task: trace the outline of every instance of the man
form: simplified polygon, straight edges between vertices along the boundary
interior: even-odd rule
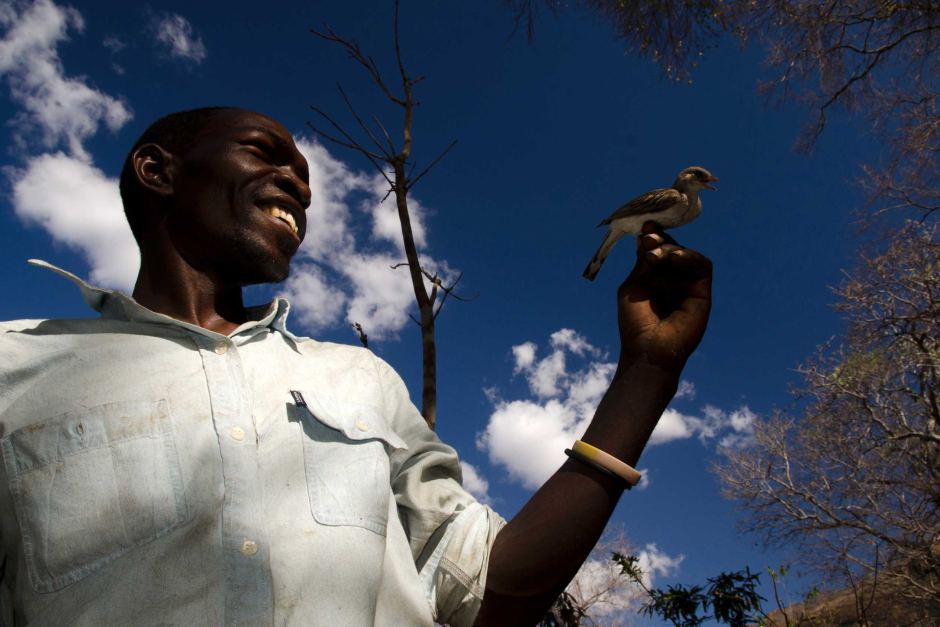
[[[0,541],[4,621],[11,624],[156,625],[432,625],[522,625],[535,623],[587,557],[625,488],[625,480],[582,455],[569,459],[509,524],[461,490],[456,454],[427,429],[398,375],[367,350],[298,338],[284,326],[289,306],[282,298],[261,309],[243,306],[244,285],[283,280],[307,228],[304,211],[310,201],[307,165],[283,126],[259,113],[225,108],[184,112],[161,119],[148,129],[130,152],[120,182],[126,213],[141,250],[141,269],[132,297],[92,287],[73,277],[87,302],[102,313],[97,320],[10,321],[0,328]],[[639,241],[638,263],[618,294],[622,344],[618,372],[582,440],[629,464],[635,464],[658,419],[675,391],[681,369],[703,334],[709,310],[711,264],[700,254],[680,247],[651,224]]]

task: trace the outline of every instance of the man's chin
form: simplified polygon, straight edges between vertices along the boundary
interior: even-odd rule
[[[294,240],[288,241],[265,242],[261,245],[256,241],[249,240],[242,243],[240,248],[242,252],[233,261],[229,268],[229,274],[230,278],[243,286],[270,283],[278,283],[287,279],[290,271],[290,263],[298,247]]]
[[[242,278],[240,282],[243,286],[283,282],[288,278],[290,271],[289,263],[272,263],[261,266],[256,266],[249,271],[241,273]]]
[[[290,271],[290,257],[260,255],[252,258],[246,256],[240,260],[239,264],[230,267],[227,274],[232,282],[245,286],[272,283],[279,283],[287,279]]]

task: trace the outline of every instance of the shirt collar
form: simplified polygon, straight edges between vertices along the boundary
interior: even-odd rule
[[[151,310],[139,304],[131,297],[117,290],[109,290],[91,285],[74,274],[42,260],[30,259],[28,263],[34,266],[47,269],[66,278],[77,285],[84,300],[91,308],[101,313],[103,318],[180,326],[197,333],[217,338],[220,334]],[[295,335],[287,329],[286,324],[291,305],[284,297],[277,297],[269,304],[245,308],[249,320],[234,330],[229,337],[241,335],[253,335],[268,328],[278,332],[297,343],[310,340],[309,338]]]

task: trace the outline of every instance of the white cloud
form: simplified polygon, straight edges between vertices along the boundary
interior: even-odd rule
[[[463,487],[480,502],[486,504],[491,504],[491,499],[488,492],[489,485],[487,480],[479,473],[475,467],[468,463],[461,461],[460,466],[462,471],[463,483]]]
[[[567,350],[577,355],[592,354],[598,354],[599,351],[588,343],[585,338],[572,329],[564,328],[555,332],[550,335],[550,343],[552,347],[558,350]]]
[[[569,404],[577,408],[580,413],[593,415],[596,408],[607,389],[616,369],[616,364],[604,362],[594,362],[583,369],[567,377],[567,391]]]
[[[550,335],[549,344],[553,350],[539,358],[537,343],[529,341],[513,346],[513,373],[525,376],[530,398],[506,400],[493,387],[485,392],[494,406],[486,427],[476,438],[477,447],[488,454],[490,461],[506,468],[510,478],[529,488],[538,488],[565,461],[564,450],[584,433],[616,370],[616,364],[604,361],[602,352],[574,330],[562,329]],[[651,436],[649,444],[656,445],[696,437],[704,444],[720,437],[719,446],[744,446],[750,438],[756,416],[745,405],[729,413],[707,404],[699,416],[682,413],[670,407],[665,410]],[[690,381],[679,387],[688,399],[695,387]]]
[[[668,407],[661,417],[649,440],[649,445],[656,445],[679,439],[686,439],[694,435],[700,422],[697,418],[683,414]]]
[[[719,447],[738,447],[747,445],[751,438],[756,415],[745,405],[729,412],[710,405],[705,405],[702,409],[702,417],[687,415],[670,408],[665,411],[651,437],[649,443],[653,445],[666,443],[678,439],[696,437],[704,443],[721,435]]]
[[[0,73],[6,80],[13,100],[23,108],[13,119],[14,139],[23,149],[30,143],[28,139],[37,131],[44,148],[53,148],[61,142],[66,145],[70,154],[87,162],[91,159],[82,145],[84,140],[94,134],[102,123],[112,130],[117,130],[131,118],[131,113],[122,101],[90,87],[83,79],[66,77],[56,49],[59,43],[66,40],[69,29],[82,32],[84,24],[81,14],[73,8],[57,6],[49,0],[38,0],[18,13],[13,4],[6,4],[0,15],[0,23],[6,30],[0,42]]]
[[[81,159],[59,153],[43,155],[30,159],[25,169],[17,172],[13,178],[13,204],[16,214],[27,223],[39,225],[56,240],[83,254],[91,266],[91,281],[106,286],[131,291],[139,266],[139,252],[125,218],[116,180],[109,178],[100,170]]]
[[[747,407],[745,406],[728,415],[728,422],[735,431],[741,433],[751,433],[753,430],[753,426],[757,416]]]
[[[195,33],[193,28],[187,19],[180,15],[168,13],[154,19],[152,26],[157,41],[163,45],[170,56],[198,64],[206,58],[207,52],[202,39]]]
[[[495,407],[485,430],[477,436],[477,446],[487,452],[491,461],[506,468],[511,478],[530,488],[539,487],[566,460],[563,451],[582,435],[615,370],[614,363],[588,363],[575,373],[567,370],[568,357],[580,358],[579,354],[600,354],[598,350],[573,331],[564,329],[551,335],[550,342],[555,348],[547,357],[536,359],[537,344],[528,342],[513,347],[515,370],[526,377],[533,400],[504,401],[494,395]]]
[[[408,313],[414,310],[413,288],[407,267],[390,268],[404,260],[400,228],[393,196],[383,200],[388,184],[380,174],[357,171],[335,157],[322,145],[305,137],[297,137],[298,148],[308,161],[312,202],[308,210],[307,233],[288,287],[285,292],[293,301],[302,322],[313,323],[314,330],[328,326],[326,320],[336,321],[336,308],[342,305],[346,322],[361,324],[371,339],[394,337],[405,325],[412,323]],[[423,221],[426,211],[414,198],[409,198],[412,226],[417,247],[424,246],[427,231]],[[297,300],[295,287],[305,283],[308,271],[317,274],[311,283],[318,295],[326,289],[333,303],[325,309],[314,296]],[[422,268],[439,273],[446,284],[451,284],[457,273],[445,262],[420,254]],[[364,217],[369,226],[366,236],[357,236],[356,226]]]
[[[284,294],[290,301],[297,314],[299,321],[313,333],[336,324],[341,317],[347,297],[342,292],[329,284],[322,269],[313,263],[305,263],[294,267],[284,289]]]
[[[754,440],[753,434],[755,421],[757,420],[757,416],[746,405],[733,411],[729,414],[717,410],[719,417],[730,425],[733,431],[722,438],[719,443],[720,447],[726,449],[734,449],[745,448],[753,444]]]
[[[647,468],[638,468],[637,470],[641,476],[640,480],[634,488],[639,491],[643,491],[649,488],[651,484],[651,471]]]
[[[562,350],[557,350],[539,362],[529,373],[527,378],[531,391],[541,398],[555,397],[561,392],[560,385],[564,383],[564,379],[567,373],[565,355]]]
[[[673,399],[686,399],[691,400],[695,398],[696,392],[695,384],[690,381],[682,379],[680,382],[676,393]]]
[[[565,389],[571,389],[573,385],[566,364],[566,353],[581,357],[588,355],[599,356],[601,352],[587,342],[585,338],[572,329],[564,328],[550,334],[549,342],[554,350],[546,357],[536,362],[534,357],[538,346],[532,341],[511,347],[515,361],[514,374],[523,373],[533,394],[542,399],[556,397]]]
[[[537,347],[536,343],[529,341],[511,348],[513,354],[515,363],[514,368],[514,375],[522,371],[530,368],[534,363]]]
[[[660,550],[655,543],[648,543],[638,555],[639,559],[639,566],[643,573],[643,579],[644,583],[647,587],[651,587],[654,583],[656,577],[670,577],[675,575],[684,559],[684,555],[680,555],[676,557],[672,557]]]
[[[73,8],[58,6],[48,0],[38,0],[28,6],[6,4],[0,12],[0,23],[5,29],[0,45],[0,73],[8,84],[12,100],[22,108],[13,119],[15,141],[25,150],[37,133],[42,147],[51,148],[63,143],[67,150],[27,157],[24,167],[6,170],[11,181],[13,206],[16,213],[25,223],[39,225],[55,240],[83,254],[91,267],[91,280],[96,283],[129,291],[133,285],[139,265],[139,253],[125,219],[116,181],[94,166],[82,143],[103,125],[115,131],[132,117],[124,103],[89,86],[84,78],[67,77],[56,47],[66,39],[70,29],[81,32],[84,26],[81,14]]]
[[[395,333],[409,323],[408,311],[414,300],[411,283],[407,269],[392,270],[391,266],[398,261],[396,257],[380,254],[371,255],[346,255],[337,260],[343,266],[337,269],[345,274],[351,281],[353,293],[349,301],[347,312],[347,321],[360,323],[371,337],[386,337]]]
[[[361,173],[351,170],[346,164],[332,156],[325,147],[304,137],[295,138],[299,150],[308,161],[311,195],[311,204],[307,211],[307,231],[301,250],[302,255],[318,261],[324,261],[339,255],[348,254],[354,250],[355,242],[349,226],[351,219],[347,198],[355,192],[360,192],[369,185],[368,177]]]
[[[587,424],[585,417],[579,416],[569,407],[554,399],[542,405],[529,401],[499,402],[491,415],[485,430],[477,436],[477,447],[487,452],[491,462],[505,467],[511,478],[529,488],[536,489],[565,461],[564,448],[570,448],[573,441],[582,435]]]
[[[107,35],[102,41],[103,46],[114,54],[119,52],[126,48],[127,44],[116,35]]]

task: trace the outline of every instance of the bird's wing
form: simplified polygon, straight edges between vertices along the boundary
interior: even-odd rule
[[[637,197],[625,204],[601,222],[598,226],[608,224],[614,220],[642,214],[654,214],[650,217],[655,219],[655,214],[666,210],[680,202],[685,202],[685,196],[678,190],[671,188],[653,190]]]

